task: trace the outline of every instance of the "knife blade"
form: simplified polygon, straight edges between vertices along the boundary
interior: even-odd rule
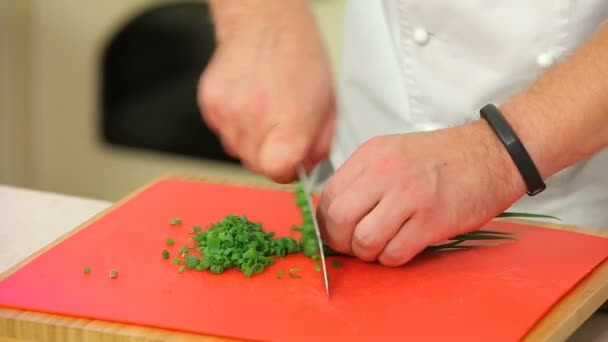
[[[315,213],[311,214],[314,227],[318,244],[320,254],[322,270],[324,279],[325,288],[327,297],[329,297],[329,284],[325,258],[323,247],[323,243],[321,237],[320,230],[317,219]],[[298,165],[297,169],[298,177],[303,186],[308,207],[311,209],[311,213],[313,212],[313,209],[311,193],[311,185],[307,176],[305,170],[302,165]]]

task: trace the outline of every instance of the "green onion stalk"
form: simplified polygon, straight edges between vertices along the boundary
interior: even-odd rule
[[[318,244],[312,220],[312,212],[308,205],[305,192],[302,184],[297,182],[295,193],[297,205],[300,209],[302,217],[302,224],[293,230],[300,230],[301,236],[300,245],[305,255],[314,259],[318,259]],[[426,252],[447,250],[476,248],[485,246],[477,244],[464,244],[467,242],[473,241],[506,240],[515,240],[514,234],[510,232],[505,232],[482,229],[454,236],[446,242],[441,244],[428,246],[424,251]],[[503,212],[496,217],[546,218],[557,219],[556,217],[548,215],[513,212]],[[328,245],[323,245],[324,254],[328,256],[335,256],[344,255],[332,249]]]

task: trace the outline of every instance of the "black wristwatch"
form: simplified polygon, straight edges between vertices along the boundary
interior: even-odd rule
[[[481,117],[486,120],[505,147],[520,173],[528,189],[527,194],[533,196],[543,191],[546,186],[536,166],[522,143],[512,128],[506,120],[498,108],[492,104],[486,104],[480,111]]]

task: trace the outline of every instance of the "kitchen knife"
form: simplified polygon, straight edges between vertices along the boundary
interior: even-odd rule
[[[298,177],[303,186],[308,207],[311,209],[311,214],[314,227],[317,239],[320,254],[322,270],[323,274],[325,287],[326,291],[326,294],[329,298],[329,284],[324,252],[323,245],[320,233],[318,222],[314,213],[312,202],[311,192],[311,188],[312,184],[310,184],[304,168],[300,164],[297,168]]]

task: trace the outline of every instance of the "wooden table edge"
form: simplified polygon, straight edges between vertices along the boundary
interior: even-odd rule
[[[110,341],[236,341],[232,339],[187,333],[157,328],[139,326],[38,312],[6,308],[0,308],[0,338],[9,338],[16,341],[44,341],[48,338],[54,340],[59,336],[76,338],[80,340],[84,338],[92,338]],[[564,341],[590,317],[608,298],[608,260],[606,260],[584,279],[546,314],[530,331],[524,341]],[[19,263],[0,274],[1,281],[48,250],[124,204],[157,182],[167,180],[199,181],[246,186],[251,186],[279,190],[294,190],[294,184],[276,184],[255,179],[251,180],[169,173],[151,180],[120,200],[49,244]],[[510,218],[502,218],[497,220],[571,231],[604,237],[608,237],[608,230],[594,229],[541,221]]]

